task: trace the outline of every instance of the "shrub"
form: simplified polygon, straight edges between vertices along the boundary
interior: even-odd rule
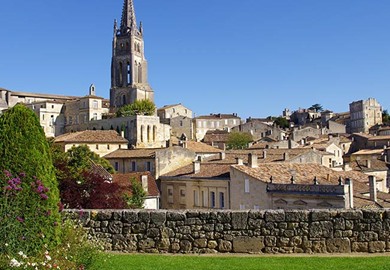
[[[55,172],[46,138],[37,117],[33,111],[22,105],[16,105],[0,116],[0,185],[1,191],[0,200],[1,218],[0,239],[9,239],[8,248],[10,252],[15,249],[31,254],[41,251],[44,246],[55,246],[59,241],[59,229],[56,225],[61,221],[58,209],[59,194]]]

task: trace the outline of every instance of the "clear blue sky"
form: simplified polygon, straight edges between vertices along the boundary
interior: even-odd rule
[[[237,113],[242,117],[263,117],[280,114],[285,107],[292,109],[306,108],[316,103],[336,112],[348,111],[348,104],[353,101],[373,97],[379,100],[385,110],[390,108],[390,0],[240,0],[135,0],[136,20],[144,22],[145,52],[149,65],[149,81],[155,92],[155,101],[157,106],[180,103],[190,108],[198,115],[213,113]],[[111,49],[114,19],[120,20],[123,0],[68,0],[64,1],[34,0],[30,1],[2,1],[0,21],[0,87],[19,91],[73,95],[86,95],[91,82],[96,85],[98,96],[109,97]]]

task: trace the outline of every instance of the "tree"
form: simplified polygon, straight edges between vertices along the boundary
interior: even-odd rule
[[[383,123],[390,123],[390,116],[388,112],[388,110],[383,110],[382,115],[382,119]]]
[[[0,116],[0,180],[9,184],[6,189],[15,191],[12,201],[4,201],[8,196],[5,190],[0,190],[0,205],[11,204],[17,205],[13,211],[7,215],[8,219],[1,218],[0,227],[4,227],[4,220],[8,225],[12,224],[12,233],[5,230],[5,235],[0,235],[0,239],[5,243],[9,240],[17,240],[17,250],[32,253],[42,251],[45,244],[54,245],[59,242],[59,227],[55,226],[61,221],[58,209],[59,197],[58,185],[48,144],[38,118],[33,111],[20,104],[18,104]],[[13,216],[18,210],[17,223]],[[0,234],[4,233],[0,228]]]
[[[282,117],[278,117],[274,120],[274,124],[280,127],[281,128],[288,128],[289,126],[289,122],[286,118]]]
[[[115,183],[108,182],[101,176],[89,171],[83,171],[82,174],[83,182],[79,182],[70,175],[60,182],[60,189],[62,201],[67,208],[81,209],[120,209],[127,208],[127,204],[124,198],[124,189]]]
[[[135,209],[144,208],[144,202],[147,194],[146,193],[142,186],[142,184],[134,177],[130,179],[131,185],[131,195],[126,195],[126,199],[128,207],[131,208]]]
[[[323,109],[322,105],[318,104],[313,104],[312,106],[307,109],[312,110],[313,110],[317,112],[322,112],[323,110]]]
[[[227,146],[228,149],[242,149],[247,148],[249,143],[253,141],[253,138],[251,134],[250,133],[242,132],[231,132],[228,137]]]
[[[122,117],[138,115],[145,115],[149,116],[154,115],[156,108],[154,103],[148,99],[143,99],[145,100],[137,100],[133,103],[131,104],[125,105],[122,107],[117,111],[117,117]]]
[[[91,165],[91,161],[99,165],[100,165],[110,173],[114,173],[116,171],[114,169],[108,161],[90,150],[88,146],[84,145],[79,146],[75,146],[65,152],[58,146],[52,143],[51,146],[51,150],[58,180],[60,182],[70,174],[72,174],[74,179],[79,179],[78,181],[83,182],[82,173],[90,169]]]

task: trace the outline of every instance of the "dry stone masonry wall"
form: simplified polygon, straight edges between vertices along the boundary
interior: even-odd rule
[[[108,250],[127,252],[165,253],[333,253],[369,252],[373,253],[390,251],[390,209],[388,210],[296,210],[236,211],[199,211],[195,210],[179,211],[113,210],[95,210],[71,211],[67,212],[68,218],[79,219],[92,238],[102,240]]]

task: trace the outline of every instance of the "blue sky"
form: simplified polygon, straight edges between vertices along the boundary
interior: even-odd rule
[[[149,65],[149,81],[155,92],[155,102],[158,107],[169,104],[181,103],[194,111],[198,115],[213,113],[237,113],[242,117],[266,117],[270,115],[280,115],[284,108],[296,109],[309,107],[318,102],[325,108],[338,112],[348,111],[350,102],[371,97],[377,98],[385,109],[390,109],[390,0],[240,0],[135,0],[136,20],[144,22],[145,52]],[[123,0],[69,0],[63,1],[35,0],[31,1],[2,1],[0,21],[0,87],[19,91],[73,95],[87,95],[89,84],[94,83],[100,96],[109,97],[111,49],[114,19],[120,20]]]

